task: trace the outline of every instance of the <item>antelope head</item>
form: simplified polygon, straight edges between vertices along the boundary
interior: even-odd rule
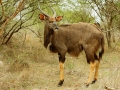
[[[56,16],[56,14],[55,10],[51,7],[50,7],[53,13],[53,16],[51,16],[44,12],[41,8],[39,3],[38,2],[38,7],[41,13],[40,15],[39,13],[39,18],[41,21],[45,21],[44,34],[44,45],[47,49],[47,47],[50,42],[50,39],[51,35],[55,32],[53,31],[57,29],[58,31],[57,21],[58,23],[61,19],[62,21],[63,16]]]

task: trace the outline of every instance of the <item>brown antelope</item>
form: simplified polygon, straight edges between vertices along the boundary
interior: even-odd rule
[[[61,25],[58,27],[56,23],[57,22],[59,22],[64,17],[60,16],[57,16],[56,18],[56,13],[53,9],[51,10],[55,13],[54,14],[53,16],[50,16],[41,10],[40,5],[39,8],[42,13],[43,14],[39,14],[39,19],[43,21],[45,21],[44,34],[44,45],[46,49],[49,46],[50,51],[56,53],[58,53],[59,57],[60,71],[60,80],[58,84],[58,86],[61,86],[63,84],[64,80],[64,67],[65,57],[66,53],[69,53],[71,55],[78,56],[81,51],[84,50],[86,55],[87,61],[90,65],[90,73],[88,79],[86,83],[86,86],[89,86],[90,83],[95,83],[97,81],[98,73],[98,72],[100,61],[104,52],[104,36],[102,32],[98,30],[95,26],[88,23],[82,23],[84,22],[70,24],[68,25]],[[101,51],[99,51],[99,56],[96,54],[99,49],[100,47],[101,49]],[[93,81],[91,80],[94,72],[95,69],[95,72]]]

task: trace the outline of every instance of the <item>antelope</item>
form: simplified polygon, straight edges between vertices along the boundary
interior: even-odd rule
[[[62,86],[64,81],[64,67],[65,57],[66,53],[70,53],[69,54],[74,56],[78,56],[81,51],[84,51],[86,55],[87,63],[90,64],[90,71],[88,79],[86,83],[86,87],[87,86],[92,83],[92,84],[96,82],[98,77],[98,73],[100,61],[104,52],[104,36],[102,32],[95,27],[95,26],[88,23],[81,22],[77,23],[69,24],[59,25],[58,27],[57,22],[58,22],[62,20],[63,16],[56,16],[56,13],[54,9],[52,7],[53,16],[51,16],[47,14],[43,11],[42,10],[39,4],[38,3],[38,7],[41,13],[40,15],[39,13],[39,18],[41,21],[45,21],[44,30],[44,44],[45,48],[49,47],[49,50],[54,53],[58,53],[59,58],[60,72],[60,80],[58,84],[58,86]],[[92,82],[92,76],[94,73],[94,78]],[[99,51],[99,55],[97,55],[97,52]],[[102,50],[99,50],[100,48]],[[95,70],[95,74],[94,72]]]

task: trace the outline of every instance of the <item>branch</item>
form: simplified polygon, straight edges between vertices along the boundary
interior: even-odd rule
[[[116,27],[106,31],[102,31],[105,33],[110,32],[108,31],[112,31],[118,28],[120,28],[118,27],[120,26]]]
[[[41,36],[39,35],[31,29],[29,28],[25,28],[33,32],[37,37],[41,38]]]
[[[88,2],[92,9],[96,12],[97,15],[98,15],[98,17],[101,19],[102,22],[104,21],[101,13],[101,11],[100,11],[101,9],[100,9],[100,6],[103,8],[103,6],[101,5],[101,3],[97,2],[95,0],[92,0],[92,2],[91,2],[88,0]],[[97,9],[95,9],[95,6]],[[94,3],[92,4],[92,3]],[[93,5],[93,4],[95,4]],[[94,6],[94,5],[96,5]]]
[[[4,11],[4,8],[2,4],[2,0],[0,0],[0,2],[2,9],[2,15],[6,18]]]
[[[26,14],[22,14],[24,15],[20,16],[20,19],[12,26],[4,36],[5,39],[10,33],[11,32],[15,30],[16,28],[20,26],[19,24],[17,27],[17,25]],[[24,24],[26,22],[25,20]]]
[[[115,11],[117,11],[118,14],[120,14],[120,11],[115,4],[116,3],[111,3],[111,5]]]
[[[113,88],[105,86],[104,88],[107,90],[116,90]]]
[[[7,44],[13,35],[15,33],[16,33],[21,29],[26,28],[35,24],[36,23],[28,24],[25,26],[23,26],[24,24],[32,18],[35,12],[35,10],[33,9],[31,10],[30,11],[23,14],[23,16],[20,12],[20,18],[11,28],[4,37],[3,40],[2,44]],[[32,12],[33,12],[30,17],[29,17],[26,19],[22,21],[22,18],[26,15]],[[19,22],[20,22],[20,23],[19,24]]]
[[[117,67],[109,77],[108,80],[110,79],[112,75],[114,75],[116,71],[118,71],[120,69],[120,65],[119,67]],[[107,86],[103,87],[107,90],[115,90],[115,88],[109,87]],[[118,63],[118,65],[119,65],[119,64]]]
[[[21,0],[19,3],[19,4],[15,12],[8,18],[7,19],[2,25],[0,32],[0,35],[3,34],[5,28],[8,22],[12,19],[22,10],[23,6],[23,4],[24,0]]]

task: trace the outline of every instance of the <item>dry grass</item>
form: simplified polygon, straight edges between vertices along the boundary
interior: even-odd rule
[[[66,56],[65,69],[65,81],[62,87],[57,87],[57,84],[59,80],[59,65],[58,58],[57,54],[53,54],[51,53],[43,47],[42,42],[39,42],[39,40],[37,37],[30,33],[31,34],[27,35],[27,38],[24,42],[23,36],[19,35],[16,36],[19,37],[13,40],[14,43],[9,43],[9,45],[3,46],[0,47],[0,61],[3,61],[4,64],[3,67],[0,67],[0,90],[105,90],[104,86],[105,87],[115,88],[113,89],[116,90],[120,90],[120,54],[119,56],[120,50],[119,46],[118,45],[117,50],[113,50],[107,49],[105,55],[104,53],[103,59],[101,62],[98,80],[95,84],[91,85],[87,88],[85,87],[84,83],[86,80],[88,76],[89,72],[89,66],[86,61],[84,53],[81,53],[81,54],[78,58],[72,57],[68,55]]]

